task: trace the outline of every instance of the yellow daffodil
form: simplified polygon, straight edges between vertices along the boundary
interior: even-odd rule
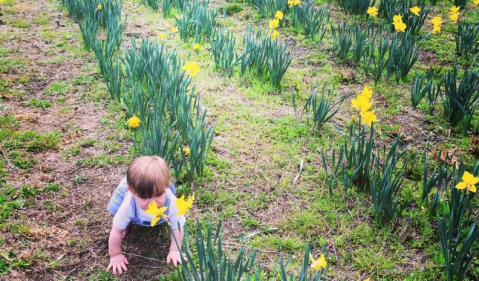
[[[4,3],[6,1],[4,0],[0,0],[0,3]]]
[[[140,122],[141,122],[139,118],[135,116],[131,117],[131,118],[127,120],[128,125],[132,128],[138,128],[140,124]]]
[[[460,7],[456,6],[452,6],[454,7],[451,7],[450,12],[450,18],[453,22],[457,22],[459,17],[459,13]]]
[[[375,115],[374,110],[370,111],[364,111],[366,112],[361,111],[360,113],[362,125],[366,125],[371,126],[372,124],[372,122],[376,122],[377,120]]]
[[[301,7],[302,2],[301,4],[300,0],[294,0],[293,6],[294,5],[299,5]]]
[[[474,0],[473,3],[473,4],[478,5],[479,5],[479,0]]]
[[[402,15],[395,15],[393,18],[393,24],[395,28],[396,31],[401,32],[405,32],[406,28],[407,28],[406,24],[402,21]]]
[[[165,27],[166,29],[170,29],[171,27],[171,25],[167,23],[166,22]]]
[[[371,16],[372,17],[376,17],[378,14],[378,9],[375,7],[369,7],[367,11],[367,14]]]
[[[368,111],[372,106],[373,105],[373,101],[370,101],[367,97],[360,95],[359,94],[356,98],[351,100],[352,107],[355,109],[359,109],[362,112]]]
[[[102,9],[102,5],[100,3],[97,7],[96,11],[101,10]]]
[[[451,13],[450,16],[451,21],[456,22],[457,22],[459,17],[459,13]]]
[[[275,19],[282,20],[283,20],[284,15],[283,14],[281,11],[277,11],[275,14]]]
[[[274,30],[271,35],[272,40],[273,39],[277,39],[280,35],[278,31],[276,30]]]
[[[368,278],[363,281],[370,281],[371,277]]]
[[[474,193],[477,191],[476,186],[476,185],[479,181],[479,177],[475,177],[470,173],[466,171],[465,171],[462,178],[462,182],[458,183],[455,188],[460,189],[465,189]]]
[[[161,218],[165,218],[165,220],[168,216],[165,214],[164,213],[167,209],[167,207],[163,207],[158,209],[156,202],[153,202],[148,205],[148,209],[146,211],[147,214],[155,216],[154,217],[151,221],[151,226],[155,226],[157,223]]]
[[[184,146],[183,151],[186,157],[187,156],[190,154],[190,148],[189,147],[185,147]]]
[[[407,25],[405,23],[401,22],[394,22],[393,24],[395,28],[396,31],[401,32],[405,32],[405,31],[407,27]]]
[[[269,20],[269,27],[270,29],[274,29],[278,27],[279,25],[279,20],[277,19],[272,19],[274,20]]]
[[[173,26],[171,29],[172,32],[175,33],[179,30],[178,29],[176,26]]]
[[[195,77],[199,71],[199,67],[197,63],[193,62],[187,61],[185,65],[181,68],[186,71],[188,75]]]
[[[195,51],[200,49],[200,45],[197,43],[193,46],[193,50]]]
[[[440,16],[436,16],[431,20],[433,24],[433,34],[440,33],[441,31],[441,27],[443,22]]]
[[[185,197],[184,195],[176,201],[176,206],[178,209],[178,215],[183,215],[187,213],[191,208],[193,204],[194,198],[195,200],[195,196],[193,193],[193,195],[188,197],[186,201],[184,198]]]
[[[158,36],[159,39],[163,39],[167,36],[163,33],[160,33]]]
[[[413,6],[415,7],[410,8],[410,10],[414,15],[419,16],[420,16],[419,13],[421,10],[418,6]]]
[[[311,267],[313,269],[320,270],[324,268],[326,268],[327,264],[326,259],[325,260],[324,254],[321,254],[319,258],[315,260],[313,256],[310,253],[310,258],[312,262]]]

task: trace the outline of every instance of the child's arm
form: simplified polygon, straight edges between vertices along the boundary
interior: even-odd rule
[[[169,253],[167,257],[167,263],[170,263],[171,260],[176,268],[178,264],[182,264],[180,254],[182,254],[181,251],[183,236],[183,228],[180,228],[180,230],[176,229],[172,229],[170,247]],[[183,254],[184,259],[186,260],[186,256]],[[175,241],[176,238],[176,243]],[[179,245],[179,250],[178,248]]]
[[[126,258],[122,255],[121,250],[121,244],[124,230],[122,230],[112,225],[112,229],[110,233],[109,242],[109,248],[110,262],[107,268],[107,272],[112,268],[113,273],[116,274],[116,273],[120,274],[124,271],[128,271],[126,265],[129,264]]]

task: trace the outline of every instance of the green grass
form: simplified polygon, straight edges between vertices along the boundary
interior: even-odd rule
[[[51,106],[51,102],[50,102],[47,100],[35,99],[35,98],[28,101],[28,105],[33,107],[47,109],[45,108],[49,108]]]
[[[44,92],[45,94],[50,96],[57,95],[66,95],[70,90],[70,85],[69,85],[65,82],[61,81],[57,81],[55,82],[54,82],[44,90]]]
[[[50,16],[46,15],[39,15],[34,21],[34,23],[41,25],[45,25],[49,23],[50,19]]]

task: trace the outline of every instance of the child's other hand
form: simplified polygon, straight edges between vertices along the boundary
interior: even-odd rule
[[[125,257],[121,254],[116,256],[110,257],[110,262],[107,268],[107,273],[111,268],[113,272],[113,274],[120,274],[124,271],[125,271],[126,273],[127,269],[126,265],[129,264],[129,263]]]
[[[173,263],[176,268],[178,264],[182,264],[180,254],[182,254],[184,258],[185,262],[186,260],[186,255],[183,253],[178,252],[180,251],[170,251],[167,257],[167,264],[171,263],[169,262],[173,262]]]

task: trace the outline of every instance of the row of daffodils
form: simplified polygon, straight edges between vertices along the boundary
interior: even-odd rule
[[[401,32],[406,32],[407,26],[403,21],[402,15],[395,15],[393,18],[393,24],[396,31]],[[441,16],[435,16],[431,21],[433,27],[432,34],[440,33],[443,22]],[[450,7],[450,21],[457,22],[460,16],[460,7],[456,6]],[[378,8],[374,7],[368,7],[367,14],[372,17],[376,17],[379,13]],[[410,12],[415,16],[420,17],[421,8],[417,6],[413,6],[415,7],[410,8]],[[474,4],[479,6],[479,0],[474,0]]]

